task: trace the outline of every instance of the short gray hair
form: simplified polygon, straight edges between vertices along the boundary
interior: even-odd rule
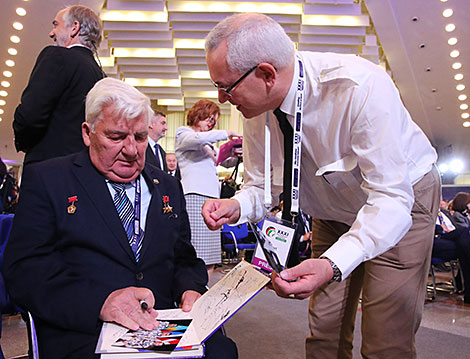
[[[102,40],[102,24],[98,15],[91,9],[85,6],[79,5],[67,6],[63,18],[66,26],[71,26],[75,20],[80,23],[80,30],[78,35],[81,43],[90,48],[94,53],[98,49]]]
[[[101,114],[105,107],[112,106],[114,109],[113,115],[124,117],[129,120],[142,116],[146,119],[147,126],[154,112],[151,107],[149,98],[136,89],[132,86],[120,80],[112,78],[104,78],[96,83],[92,89],[88,93],[86,98],[85,111],[86,121],[90,126],[93,133],[98,122],[102,120]]]
[[[295,46],[282,27],[275,21],[266,15],[250,13],[251,14],[237,14],[226,18],[219,23],[211,30],[206,38],[205,47],[206,53],[216,49],[222,42],[226,40],[228,45],[227,62],[230,70],[242,73],[263,62],[267,62],[277,68],[283,68],[288,66],[292,61],[295,55]]]

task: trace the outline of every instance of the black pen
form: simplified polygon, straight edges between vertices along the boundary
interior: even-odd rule
[[[141,308],[143,311],[147,311],[148,309],[148,305],[146,301],[144,300],[140,300],[140,304]]]

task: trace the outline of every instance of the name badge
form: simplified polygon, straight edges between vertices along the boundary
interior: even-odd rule
[[[290,222],[270,216],[264,219],[260,229],[254,231],[257,238],[257,245],[253,257],[252,264],[256,267],[264,271],[270,272],[274,271],[278,273],[286,268],[291,250],[295,232],[297,225]],[[262,237],[261,240],[257,237]]]

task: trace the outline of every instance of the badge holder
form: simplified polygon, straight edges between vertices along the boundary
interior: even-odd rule
[[[263,223],[261,229],[254,223],[248,223],[257,241],[257,245],[253,257],[252,264],[263,271],[269,273],[273,271],[278,274],[286,268],[291,250],[295,232],[297,225],[287,221],[270,216],[265,218]]]

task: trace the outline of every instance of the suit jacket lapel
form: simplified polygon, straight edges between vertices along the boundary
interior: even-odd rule
[[[129,244],[127,236],[125,232],[121,221],[117,212],[104,177],[100,174],[92,164],[88,155],[88,151],[84,151],[78,155],[74,162],[73,171],[78,181],[88,194],[91,201],[97,209],[101,216],[103,221],[110,229],[119,244],[131,259],[135,262],[135,257]]]

